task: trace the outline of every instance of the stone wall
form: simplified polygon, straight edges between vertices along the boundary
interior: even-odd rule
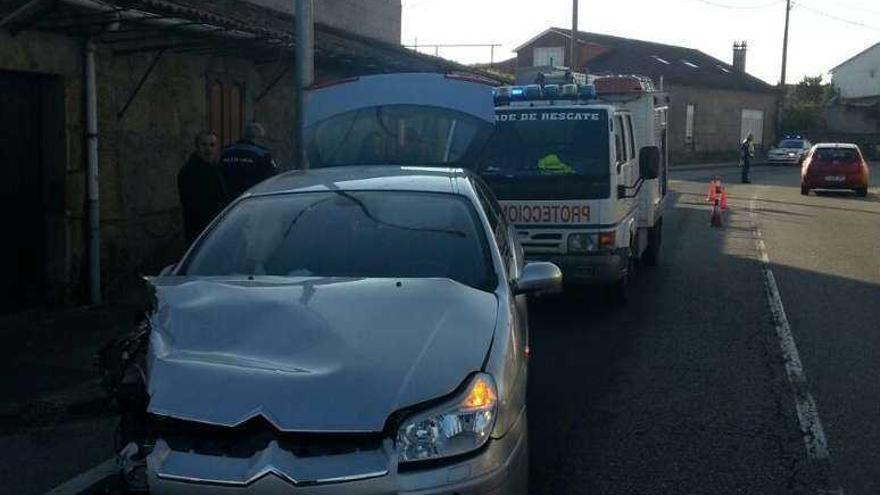
[[[776,139],[774,131],[777,111],[777,98],[775,94],[727,90],[689,86],[671,83],[667,83],[665,89],[670,93],[669,132],[669,146],[673,163],[677,161],[721,160],[736,158],[740,138],[742,109],[762,110],[764,112],[763,137],[764,148],[771,146]],[[692,144],[685,141],[686,109],[688,104],[693,104],[695,108],[694,121],[694,138]]]
[[[281,166],[289,165],[293,154],[293,76],[286,62],[258,65],[243,59],[166,54],[161,59],[123,116],[118,115],[153,59],[154,54],[117,56],[100,45],[96,57],[99,134],[99,175],[103,284],[109,294],[127,286],[140,275],[156,273],[163,265],[175,261],[183,252],[182,224],[176,180],[177,173],[192,151],[195,135],[208,127],[207,81],[217,78],[235,81],[244,88],[244,121],[256,120],[266,125],[266,141]],[[54,227],[48,258],[59,266],[49,274],[52,299],[78,300],[85,293],[87,257],[84,134],[83,130],[82,43],[74,38],[25,31],[13,37],[0,29],[0,69],[58,76],[62,82],[64,97],[64,130],[58,167],[62,172],[64,207]],[[269,90],[270,85],[282,72],[284,76]]]
[[[400,44],[401,38],[401,0],[314,0],[316,22],[394,44]],[[251,3],[266,7],[293,15],[293,0],[245,0]]]

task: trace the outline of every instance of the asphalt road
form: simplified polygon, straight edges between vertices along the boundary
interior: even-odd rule
[[[880,247],[880,193],[873,187],[867,199],[846,194],[800,195],[797,169],[755,167],[752,185],[735,184],[737,169],[702,170],[673,173],[672,205],[666,218],[661,266],[641,269],[627,307],[609,307],[598,293],[589,291],[538,300],[532,306],[532,355],[529,397],[531,494],[709,494],[880,493],[880,427]],[[0,494],[38,495],[112,455],[112,417],[0,435]],[[828,446],[828,458],[818,458],[806,449],[817,438],[805,435],[788,374],[757,248],[759,231],[803,367],[803,382],[795,389],[813,397]],[[730,203],[723,229],[709,228],[709,210],[704,201],[707,180],[719,172],[729,185]]]
[[[880,428],[876,425],[880,406],[880,198],[875,187],[867,199],[844,193],[800,196],[797,168],[755,167],[751,186],[734,183],[739,170],[675,172],[671,185],[675,204],[666,218],[664,256],[661,266],[641,270],[630,305],[623,308],[608,308],[594,292],[540,300],[532,306],[532,355],[530,389],[531,494],[597,493],[622,494],[830,493],[880,494]],[[759,230],[803,366],[804,383],[791,387],[756,245]],[[828,445],[828,458],[809,454],[807,447],[817,439],[803,432],[793,390],[812,394]],[[707,182],[717,172],[729,187],[730,203],[723,229],[711,229],[705,198]]]

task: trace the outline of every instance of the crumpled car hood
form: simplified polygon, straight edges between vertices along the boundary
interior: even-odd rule
[[[155,414],[231,427],[260,415],[283,431],[334,432],[381,432],[388,416],[396,410],[449,394],[472,372],[480,370],[493,338],[497,313],[497,296],[445,279],[396,280],[378,279],[343,280],[262,278],[258,281],[166,278],[151,278],[157,304],[151,318],[152,329],[148,359],[149,411]]]

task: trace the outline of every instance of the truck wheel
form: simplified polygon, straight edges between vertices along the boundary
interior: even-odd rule
[[[809,195],[809,191],[810,189],[806,185],[802,185],[801,188],[801,194],[805,196]]]
[[[860,197],[866,197],[868,193],[868,189],[867,187],[863,187],[855,190],[856,194]]]
[[[613,305],[625,305],[628,301],[631,289],[631,282],[634,276],[637,265],[637,260],[632,256],[633,250],[632,247],[627,255],[627,268],[626,272],[621,278],[608,288],[608,294]]]
[[[662,219],[656,225],[648,230],[648,244],[645,252],[643,256],[644,263],[648,266],[657,266],[659,262],[662,243]]]

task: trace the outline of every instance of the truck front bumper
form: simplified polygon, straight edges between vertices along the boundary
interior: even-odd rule
[[[609,285],[619,281],[625,276],[627,268],[627,254],[626,249],[610,253],[587,255],[545,255],[527,256],[527,259],[537,261],[546,261],[554,263],[562,270],[564,283],[578,285]]]

